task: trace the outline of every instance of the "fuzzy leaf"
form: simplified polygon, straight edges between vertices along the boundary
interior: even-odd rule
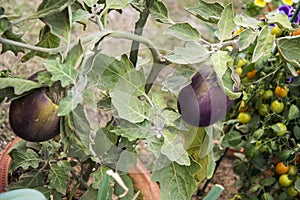
[[[164,156],[160,156],[156,162],[153,172],[152,171],[151,181],[155,181],[160,183],[161,191],[161,199],[190,199],[192,195],[197,189],[197,184],[192,176],[199,171],[200,167],[195,161],[191,160],[191,166],[184,166],[180,165],[175,162],[171,162]]]
[[[268,13],[266,16],[267,20],[268,18],[268,23],[271,24],[276,24],[281,28],[291,31],[295,30],[294,29],[291,24],[287,15],[283,14]]]
[[[205,1],[201,0],[199,0],[199,7],[187,8],[187,11],[194,15],[198,18],[204,21],[213,23],[217,23],[219,20],[221,16],[221,14],[224,8],[221,4],[217,2],[213,3],[209,3]]]
[[[180,39],[184,41],[196,41],[200,40],[201,35],[200,34],[197,29],[196,29],[193,27],[188,23],[178,23],[169,27],[165,33],[171,35]]]
[[[33,89],[38,88],[40,87],[38,83],[28,80],[24,79],[14,78],[0,78],[0,89],[11,88],[13,88],[16,95],[20,95]]]
[[[12,182],[10,185],[9,183],[8,189],[11,190],[23,188],[34,188],[39,186],[43,186],[43,174],[39,171],[35,169],[27,173],[21,175],[18,181],[19,182]]]
[[[117,135],[124,137],[126,137],[129,141],[133,141],[139,139],[139,138],[142,139],[146,137],[149,134],[150,128],[148,123],[144,123],[138,124],[131,123],[125,120],[122,120],[118,121],[119,125],[114,130],[110,131],[113,132]]]
[[[110,94],[110,95],[112,99],[112,103],[117,110],[118,114],[119,117],[123,119],[127,120],[133,123],[138,123],[143,121],[148,118],[147,117],[146,113],[148,112],[149,108],[147,104],[142,102],[136,95],[133,95],[127,92],[124,92],[120,90],[116,89],[114,89]]]
[[[191,77],[195,74],[196,70],[191,67],[187,65],[182,65],[178,67],[171,73],[171,74],[166,77],[162,84],[163,85],[163,89],[161,90],[168,91],[169,91],[173,93],[179,93],[180,90],[191,82]]]
[[[180,137],[182,137],[181,136],[177,134],[173,134],[169,132],[169,131],[165,129],[163,133],[164,137],[164,143],[161,149],[161,153],[168,157],[168,158],[171,162],[175,162],[181,165],[189,166],[191,164],[189,156],[185,149],[184,150],[183,144]]]
[[[297,49],[299,48],[300,36],[296,36],[298,37],[283,37],[278,39],[277,42],[278,50],[281,55],[285,61],[290,63],[298,68],[300,67],[300,51]]]
[[[232,3],[229,3],[224,9],[221,15],[221,19],[218,22],[218,26],[219,30],[216,31],[216,35],[220,41],[222,41],[233,38],[232,37],[232,32],[236,27],[233,20],[234,18],[233,11],[233,7]]]
[[[112,9],[122,9],[126,7],[132,0],[106,0],[106,4],[107,8]]]
[[[59,106],[58,116],[64,116],[68,115],[71,111],[75,109],[80,102],[81,104],[83,100],[82,93],[79,91],[74,87],[68,91],[69,94],[60,101]]]
[[[175,47],[175,49],[174,54],[168,55],[164,57],[171,62],[173,62],[179,64],[192,64],[199,63],[203,61],[208,58],[210,54],[207,48],[198,44],[194,42],[188,42],[185,47]]]
[[[71,167],[70,163],[66,161],[58,161],[58,162],[54,164],[50,164],[50,170],[48,178],[49,182],[50,180],[49,187],[50,188],[54,189],[58,192],[62,194],[65,194],[68,186],[68,180]]]
[[[298,118],[299,118],[299,109],[296,105],[292,104],[290,107],[288,115],[288,120],[292,120]]]
[[[35,46],[47,48],[54,48],[59,47],[60,43],[60,38],[50,32],[50,28],[48,26],[44,26],[41,30],[40,32],[40,36],[39,40],[40,40]],[[30,51],[30,52],[23,56],[22,58],[22,62],[25,62],[32,58],[32,57],[36,55],[43,58],[47,58],[49,55],[46,53],[34,51]]]
[[[162,1],[154,1],[154,2],[151,8],[150,7],[150,12],[154,19],[158,22],[168,24],[172,24],[172,22],[169,18],[168,15],[168,11],[166,7]]]
[[[238,41],[238,47],[240,51],[241,51],[248,48],[255,40],[258,34],[258,31],[254,31],[250,29],[246,29],[246,30],[240,33]]]
[[[64,87],[65,87],[72,84],[75,84],[77,76],[77,73],[73,66],[69,63],[61,63],[58,57],[54,60],[46,60],[44,63],[45,68],[52,74],[51,80],[56,81],[60,81],[63,88]]]
[[[213,68],[216,74],[219,81],[222,80],[223,77],[225,73],[228,68],[227,64],[230,60],[231,62],[231,58],[226,51],[218,51],[214,53],[213,53],[210,58],[213,64]]]
[[[10,153],[11,158],[12,156],[12,162],[10,168],[11,171],[15,171],[18,167],[22,167],[25,171],[26,170],[30,167],[37,168],[41,160],[37,153],[31,149],[27,149],[24,153],[24,151],[18,151],[14,149]]]
[[[258,35],[256,47],[255,47],[252,58],[252,62],[255,62],[259,60],[259,58],[260,58],[270,52],[271,52],[272,49],[274,45],[274,35],[272,35],[268,27],[269,26],[265,26],[260,32],[260,34]]]
[[[69,42],[71,29],[71,23],[69,9],[67,9],[67,6],[73,1],[65,1],[59,0],[61,1],[51,0],[44,0],[40,5],[36,14],[37,15],[39,15],[39,17],[43,22],[49,26],[52,33],[63,41],[67,43]],[[47,15],[43,15],[43,17],[40,16],[43,14],[48,11]]]
[[[244,14],[243,12],[242,14],[236,15],[234,18],[234,23],[239,26],[247,28],[251,28],[253,30],[257,29],[259,24],[259,21],[258,21],[254,18]]]

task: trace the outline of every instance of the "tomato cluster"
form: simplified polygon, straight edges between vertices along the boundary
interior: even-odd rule
[[[271,61],[267,58],[256,63],[250,63],[251,58],[245,57],[236,61],[236,70],[240,77],[242,82],[241,90],[243,95],[236,103],[232,110],[231,118],[236,122],[228,125],[226,133],[223,139],[224,143],[236,149],[243,149],[243,155],[239,155],[234,162],[234,172],[241,176],[240,187],[240,193],[247,199],[256,196],[262,197],[265,193],[271,193],[278,197],[285,199],[290,195],[290,198],[298,195],[300,187],[300,178],[296,164],[296,156],[300,150],[300,116],[299,112],[300,104],[300,77],[291,74],[282,63],[275,59]]]

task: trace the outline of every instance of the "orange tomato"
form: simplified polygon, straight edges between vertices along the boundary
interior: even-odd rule
[[[300,35],[300,29],[299,27],[296,31],[292,32],[292,36],[295,36]]]
[[[289,166],[286,166],[282,161],[278,163],[277,164],[275,169],[276,173],[282,175],[280,174],[284,174],[288,173],[288,172],[290,168]]]
[[[300,75],[300,70],[297,70],[297,74]]]
[[[284,87],[276,86],[274,93],[279,97],[284,98],[286,95],[287,97],[288,91],[288,89],[285,85]]]
[[[253,70],[251,71],[246,74],[248,79],[251,80],[253,80],[255,77],[257,71],[255,70]]]

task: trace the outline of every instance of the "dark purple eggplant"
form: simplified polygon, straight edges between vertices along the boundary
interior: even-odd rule
[[[226,113],[232,104],[233,103],[218,84],[215,72],[213,70],[212,66],[207,65],[203,65],[200,69],[192,78],[192,82],[188,85],[183,88],[179,93],[177,102],[178,110],[182,117],[182,119],[193,126],[202,127],[208,126],[215,123],[225,116]]]
[[[10,125],[14,133],[21,138],[28,141],[36,142],[40,142],[48,140],[56,136],[60,133],[60,119],[57,114],[58,114],[58,106],[47,96],[45,92],[39,89],[32,91],[32,92],[12,101],[10,105],[9,114],[9,119]]]

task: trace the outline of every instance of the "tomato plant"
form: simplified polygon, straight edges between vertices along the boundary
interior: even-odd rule
[[[241,112],[240,114],[239,112],[238,118],[237,118],[239,122],[245,124],[249,122],[250,122],[251,118],[251,117],[250,113],[246,112]]]

